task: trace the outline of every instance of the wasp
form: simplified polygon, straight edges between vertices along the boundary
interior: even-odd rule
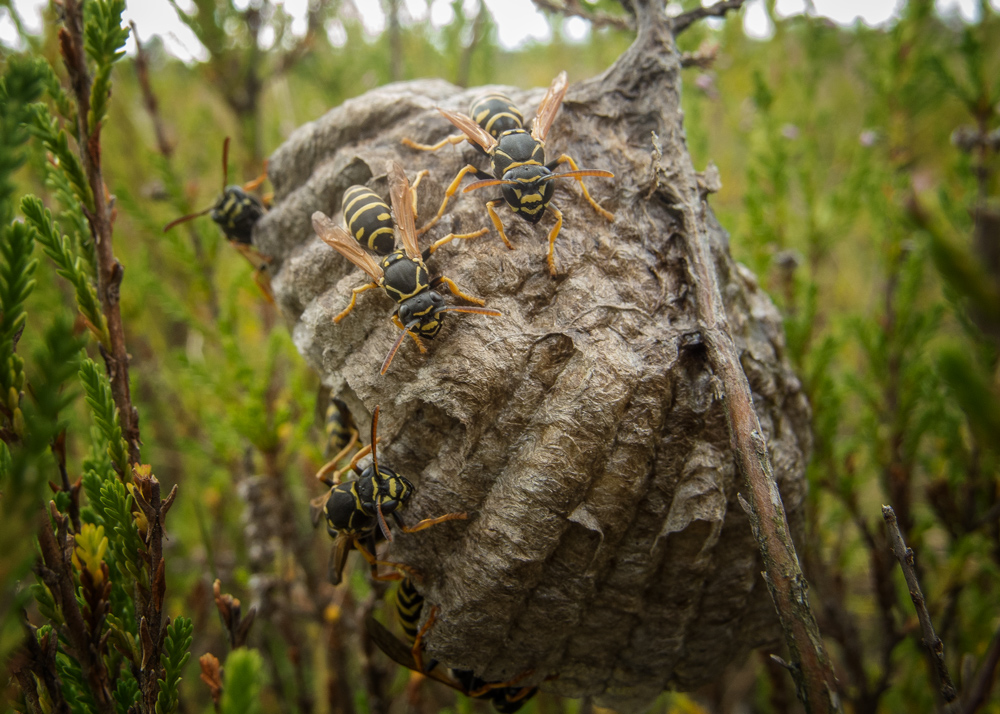
[[[273,302],[273,296],[266,271],[270,259],[264,256],[252,247],[252,231],[255,224],[266,212],[263,202],[249,191],[255,191],[267,178],[266,164],[263,172],[258,178],[241,186],[228,184],[228,159],[230,138],[226,136],[223,146],[223,188],[222,193],[213,205],[203,210],[183,216],[171,222],[164,227],[164,233],[180,224],[206,214],[221,228],[228,241],[251,263],[255,270],[255,280],[269,302]]]
[[[448,143],[456,144],[465,139],[490,157],[490,174],[470,164],[460,171],[446,190],[445,196],[436,216],[419,230],[420,234],[432,227],[442,216],[449,200],[458,189],[463,178],[470,173],[481,179],[465,187],[466,192],[497,185],[501,187],[501,197],[486,202],[487,211],[502,240],[509,249],[513,249],[495,207],[505,202],[517,215],[533,224],[538,223],[548,207],[554,213],[556,221],[548,236],[547,264],[551,275],[555,275],[554,244],[562,226],[563,214],[551,201],[555,187],[551,182],[556,179],[573,178],[579,182],[585,198],[600,215],[610,221],[615,217],[591,197],[582,178],[589,176],[613,178],[615,174],[604,170],[581,170],[573,158],[566,154],[546,164],[544,152],[544,141],[560,107],[568,87],[566,72],[561,72],[553,81],[538,108],[530,133],[524,129],[522,115],[506,96],[494,93],[474,102],[468,116],[438,108],[439,112],[463,133],[449,137],[434,145],[423,145],[404,139],[406,145],[423,150],[434,150]],[[553,173],[561,164],[568,164],[571,170],[563,173]]]
[[[377,455],[379,406],[375,407],[372,418],[370,443],[355,454],[348,466],[328,478],[324,474],[317,477],[331,489],[311,502],[313,522],[317,525],[321,516],[325,519],[328,533],[335,541],[329,568],[329,580],[335,585],[340,584],[347,557],[351,549],[357,549],[370,565],[373,580],[397,580],[402,577],[398,572],[378,573],[379,566],[391,567],[413,573],[413,569],[401,563],[377,560],[376,547],[378,539],[394,540],[385,517],[390,516],[403,533],[413,533],[446,521],[467,519],[467,513],[451,513],[441,516],[422,520],[412,526],[405,525],[399,514],[407,505],[415,489],[408,480],[383,464],[379,464]],[[358,461],[371,453],[372,463],[365,469],[358,468]],[[342,482],[343,475],[353,471],[355,478]]]
[[[355,448],[359,440],[359,434],[347,405],[335,397],[331,391],[324,413],[324,432],[325,436],[324,455],[327,461],[317,474],[317,479],[321,480],[329,473]],[[319,395],[321,399],[326,390],[321,390]]]
[[[423,253],[419,251],[415,226],[415,197],[404,172],[397,162],[390,162],[388,170],[393,215],[403,243],[403,249],[397,249],[389,233],[380,232],[393,226],[387,205],[375,194],[362,187],[345,199],[345,220],[354,235],[334,224],[330,218],[318,211],[312,215],[313,227],[320,238],[367,274],[372,282],[354,289],[348,306],[333,319],[337,324],[354,308],[358,294],[380,286],[398,305],[391,318],[402,331],[382,364],[380,374],[385,374],[405,336],[410,335],[421,352],[426,351],[419,338],[433,339],[441,329],[445,312],[459,312],[501,316],[500,312],[482,307],[485,303],[477,298],[464,294],[452,280],[443,276],[431,279],[424,261],[439,247],[452,240],[473,238],[485,234],[486,228],[471,234],[449,235],[437,241]],[[436,288],[445,285],[452,294],[477,306],[447,306]],[[369,252],[381,257],[378,263]]]
[[[516,686],[517,682],[530,674],[530,670],[511,680],[503,682],[488,682],[478,677],[470,670],[449,668],[446,674],[432,662],[425,668],[421,656],[423,636],[434,622],[437,608],[432,608],[425,625],[418,627],[425,601],[410,578],[403,578],[396,593],[395,600],[397,618],[409,643],[409,647],[395,637],[380,623],[370,616],[365,623],[373,641],[390,659],[407,668],[444,684],[471,698],[490,701],[495,709],[502,714],[514,714],[538,691],[536,686]]]

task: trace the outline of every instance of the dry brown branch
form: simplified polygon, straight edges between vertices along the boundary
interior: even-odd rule
[[[101,167],[100,123],[91,131],[87,128],[90,103],[91,78],[88,70],[84,48],[82,7],[78,0],[64,0],[65,26],[59,30],[60,47],[77,105],[79,151],[93,197],[95,209],[92,213],[84,207],[94,243],[98,271],[98,294],[107,322],[111,351],[101,350],[106,366],[115,403],[118,408],[123,436],[128,444],[130,464],[140,464],[140,439],[137,410],[132,405],[128,373],[128,356],[119,302],[123,268],[114,255],[112,242],[113,224]]]
[[[1000,662],[1000,628],[994,635],[989,648],[970,686],[968,686],[962,699],[962,714],[975,714],[987,700],[994,685],[997,667]]]
[[[681,66],[685,68],[697,67],[703,69],[707,69],[711,67],[717,58],[719,48],[718,43],[704,43],[694,52],[684,52],[681,56]]]
[[[49,511],[41,513],[38,541],[42,559],[36,566],[36,571],[50,591],[62,611],[65,622],[64,630],[93,694],[95,703],[102,714],[112,714],[115,710],[106,667],[100,649],[94,645],[88,633],[88,628],[76,596],[76,591],[72,561],[73,540],[68,531],[67,517],[57,510],[51,501]],[[52,530],[49,520],[50,516],[56,522],[56,532]]]
[[[798,696],[808,712],[835,712],[841,709],[837,683],[808,600],[808,584],[800,568],[781,497],[775,481],[767,442],[754,407],[752,392],[733,338],[720,288],[720,282],[706,224],[706,206],[700,196],[696,172],[686,151],[680,151],[672,166],[660,168],[664,185],[668,187],[687,232],[687,246],[701,331],[716,378],[721,379],[732,448],[749,494],[749,501],[740,500],[749,516],[766,568],[765,578],[785,634]],[[675,35],[697,18],[741,6],[741,0],[734,0],[680,16],[668,25]],[[646,21],[639,14],[640,28],[650,25],[663,33],[661,13],[646,9]],[[661,36],[657,38],[663,46],[672,46],[670,40]],[[681,135],[681,126],[674,128]]]
[[[214,708],[218,712],[220,709],[220,703],[223,690],[223,684],[219,659],[210,653],[206,653],[199,658],[199,662],[201,671],[199,677],[206,685],[209,689],[210,695],[212,699]]]
[[[154,711],[159,690],[158,681],[161,673],[160,656],[166,631],[163,614],[163,602],[166,586],[165,562],[162,550],[165,518],[176,497],[178,487],[175,485],[167,497],[161,499],[159,483],[147,465],[133,469],[133,481],[135,485],[132,494],[136,504],[146,518],[147,524],[144,539],[148,552],[150,590],[146,592],[137,588],[136,616],[139,626],[143,666],[138,676],[141,696],[148,711]]]
[[[532,0],[537,7],[547,11],[572,17],[579,17],[590,22],[595,27],[612,27],[623,30],[635,30],[634,22],[627,17],[621,17],[593,11],[585,7],[577,0],[565,0],[561,3],[554,0]]]
[[[136,44],[136,53],[135,64],[137,76],[142,93],[143,103],[153,123],[158,150],[167,160],[172,156],[173,148],[167,137],[157,98],[152,89],[149,78],[149,59],[140,40],[138,31],[134,22],[130,22],[133,37]]]
[[[723,0],[707,7],[700,7],[681,14],[675,17],[672,22],[672,30],[675,37],[680,34],[695,22],[708,17],[723,17],[727,12],[740,9],[746,0]]]
[[[893,507],[883,504],[882,511],[886,524],[893,553],[899,562],[908,586],[909,592],[917,613],[921,628],[923,644],[927,647],[932,665],[940,686],[940,693],[945,702],[950,704],[956,700],[957,693],[945,663],[943,643],[936,634],[915,572],[913,550],[906,546]]]
[[[256,607],[251,607],[244,618],[242,614],[240,600],[227,593],[223,594],[221,590],[221,581],[216,579],[213,584],[213,596],[221,620],[228,635],[230,647],[234,649],[245,646],[248,635],[256,616]]]

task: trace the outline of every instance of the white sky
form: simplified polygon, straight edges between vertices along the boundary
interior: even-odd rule
[[[194,36],[177,18],[167,0],[127,0],[126,19],[136,21],[140,38],[144,41],[154,34],[162,35],[168,51],[183,59],[204,59],[205,53]],[[500,43],[506,48],[515,48],[532,40],[547,40],[550,33],[542,15],[529,0],[485,0],[497,23]],[[885,22],[893,17],[898,0],[812,0],[816,12],[842,24],[851,24],[858,20],[872,26]],[[425,19],[429,10],[432,24],[445,25],[454,17],[448,0],[403,0],[407,15],[415,20]],[[748,0],[743,21],[747,31],[753,37],[766,38],[772,31],[764,10],[763,0]],[[385,18],[380,8],[380,0],[354,0],[366,27],[372,34],[383,30]],[[39,31],[41,23],[40,8],[46,6],[47,0],[14,0],[14,5],[30,29]],[[976,0],[936,0],[937,9],[944,14],[957,13],[967,19],[973,19],[976,11]],[[275,4],[283,4],[286,11],[297,20],[292,30],[304,31],[307,0],[275,0]],[[6,10],[0,9],[0,41],[9,46],[16,42],[16,33]],[[589,23],[573,17],[563,25],[570,39],[584,40],[589,32]],[[807,0],[777,0],[777,12],[785,16],[804,12]],[[470,14],[475,12],[476,0],[465,0],[465,7]],[[328,28],[335,41],[338,29],[335,25]],[[188,0],[178,0],[181,6],[189,5]],[[991,5],[998,7],[1000,0],[991,0]],[[236,0],[238,5],[246,4],[247,0]],[[704,4],[710,4],[712,0],[703,0]],[[127,50],[132,51],[131,39]]]

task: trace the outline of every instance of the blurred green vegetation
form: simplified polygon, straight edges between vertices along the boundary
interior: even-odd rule
[[[1000,115],[1000,16],[984,1],[974,24],[940,18],[927,0],[910,0],[886,28],[838,27],[820,17],[771,17],[776,32],[768,41],[748,38],[737,14],[722,24],[696,23],[678,39],[681,51],[718,49],[714,65],[682,72],[686,131],[696,166],[718,165],[724,187],[709,203],[731,234],[732,254],[751,268],[785,315],[788,353],[813,403],[815,448],[809,471],[807,534],[800,547],[821,629],[828,639],[849,712],[932,711],[936,689],[923,658],[912,604],[886,545],[879,506],[890,502],[917,557],[923,588],[959,690],[972,691],[1000,622],[1000,247],[997,159]],[[378,712],[414,696],[399,672],[361,653],[356,626],[384,593],[354,568],[349,586],[334,594],[323,587],[328,538],[309,527],[305,503],[318,492],[312,475],[323,462],[323,439],[316,418],[318,379],[305,367],[279,317],[252,280],[253,270],[206,217],[162,232],[169,220],[212,204],[221,187],[223,137],[232,136],[230,183],[251,178],[288,133],[347,99],[394,79],[440,77],[472,86],[489,83],[544,86],[564,67],[573,82],[602,72],[632,41],[629,32],[600,28],[579,43],[567,40],[555,15],[551,42],[504,50],[489,14],[466,13],[458,0],[449,26],[405,22],[371,37],[345,1],[312,2],[309,36],[294,37],[280,5],[197,0],[186,20],[209,51],[206,63],[181,64],[153,40],[143,48],[160,113],[151,116],[135,57],[118,61],[102,138],[105,181],[116,199],[115,252],[126,270],[121,290],[133,399],[139,411],[143,457],[166,488],[181,486],[168,527],[166,615],[189,618],[190,648],[183,647],[184,618],[173,625],[163,710],[172,710],[178,691],[186,712],[211,707],[210,687],[198,679],[197,657],[210,651],[226,663],[221,711]],[[85,288],[94,268],[87,227],[64,172],[53,170],[41,141],[27,141],[28,105],[47,91],[54,115],[68,116],[67,101],[46,71],[11,72],[29,61],[4,48],[0,214],[13,260],[4,252],[0,365],[5,404],[0,545],[0,658],[10,656],[20,639],[23,606],[37,626],[47,617],[44,592],[30,605],[34,544],[23,535],[35,531],[60,469],[50,444],[63,429],[70,482],[89,472],[110,478],[123,459],[107,412],[93,421],[83,398],[101,386],[77,381],[80,348],[100,364],[100,330]],[[694,695],[664,695],[652,711],[724,711],[735,700],[758,712],[788,712],[788,676],[754,659],[737,676]],[[40,229],[30,269],[24,226],[8,225],[28,192],[41,196],[68,236],[66,259]],[[212,611],[212,581],[259,609],[248,651],[236,648]],[[484,708],[425,684],[410,705],[424,711]],[[54,28],[26,41],[32,55],[48,59],[66,86]],[[577,712],[584,706],[542,694],[524,711]],[[102,523],[109,538],[115,514],[83,497],[85,523]],[[274,29],[275,45],[264,50],[253,41],[267,25]],[[1000,698],[988,691],[979,711],[1000,712]],[[621,15],[618,3],[602,0],[589,7]],[[126,568],[128,559],[113,540],[109,556]],[[127,617],[118,592],[110,598],[117,618]],[[28,425],[27,439],[13,439],[16,419]],[[23,302],[27,320],[7,307]],[[72,711],[92,711],[82,698]]]

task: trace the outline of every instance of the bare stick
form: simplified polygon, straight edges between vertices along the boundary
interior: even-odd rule
[[[609,26],[624,30],[635,30],[634,22],[630,22],[630,18],[610,15],[587,9],[577,0],[565,0],[561,3],[551,0],[532,0],[535,5],[541,9],[568,16],[579,17],[588,21],[595,27]]]
[[[922,632],[922,640],[930,652],[932,664],[940,683],[940,691],[944,701],[950,703],[956,700],[957,693],[945,663],[943,643],[936,634],[914,569],[914,553],[904,542],[894,510],[891,506],[882,505],[883,517],[886,523],[892,549],[901,567],[909,589],[910,595],[916,609]]]
[[[962,709],[963,714],[974,714],[986,701],[994,684],[997,666],[1000,661],[1000,628],[994,635],[989,648],[975,676],[971,685],[965,693]]]
[[[681,14],[674,18],[672,24],[673,35],[677,36],[695,22],[708,17],[721,17],[731,10],[739,10],[743,5],[746,0],[724,0],[707,7],[700,7]]]
[[[797,693],[807,712],[840,712],[841,708],[837,682],[808,599],[808,584],[801,570],[789,529],[783,503],[774,478],[767,443],[753,405],[752,395],[726,315],[713,254],[706,225],[706,208],[701,197],[696,173],[686,150],[681,148],[683,131],[679,124],[670,128],[671,155],[675,158],[669,170],[656,158],[665,154],[655,133],[653,151],[657,184],[680,212],[685,228],[691,275],[701,330],[715,375],[722,381],[725,407],[733,453],[749,493],[749,501],[739,498],[747,513],[765,565],[765,579],[776,608],[791,658],[790,671],[795,681]],[[648,3],[636,1],[638,25],[656,34],[675,32],[677,25],[662,17],[662,9],[654,10]],[[661,36],[658,43],[676,52],[671,38]]]
[[[162,118],[159,112],[158,100],[152,90],[149,79],[149,65],[148,56],[140,42],[137,28],[134,22],[130,22],[133,38],[136,44],[136,55],[135,64],[138,78],[142,92],[144,105],[153,122],[158,150],[165,158],[169,159],[173,152],[173,147],[168,140]]]

